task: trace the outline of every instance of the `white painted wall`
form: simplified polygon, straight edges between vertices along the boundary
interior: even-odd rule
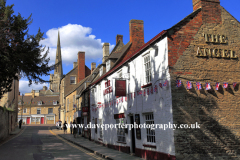
[[[117,71],[113,74],[106,78],[111,81],[110,87],[111,85],[113,88],[113,92],[108,94],[104,96],[102,91],[107,88],[105,88],[105,84],[106,80],[103,80],[102,82],[95,86],[96,92],[91,92],[90,102],[91,108],[91,119],[93,123],[93,119],[97,118],[103,120],[103,124],[116,124],[116,119],[114,119],[114,114],[125,113],[125,120],[123,121],[130,123],[130,117],[127,115],[134,114],[140,114],[140,123],[145,123],[145,113],[154,113],[154,124],[166,124],[173,123],[172,108],[171,87],[169,82],[168,87],[159,88],[159,83],[163,83],[167,79],[170,83],[170,76],[168,66],[168,49],[167,38],[165,38],[159,42],[155,44],[157,46],[158,50],[151,48],[141,54],[130,62],[129,61],[130,71],[129,78],[127,81],[127,94],[135,92],[136,96],[134,99],[129,99],[126,103],[125,98],[123,103],[118,104],[103,108],[103,107],[93,110],[98,106],[97,103],[99,102],[104,103],[108,102],[112,100],[117,100],[121,98],[115,98],[115,78],[118,78],[118,73],[121,69],[124,77],[128,77],[128,69],[127,65],[124,66]],[[174,141],[174,137],[173,130],[171,129],[164,130],[160,129],[156,129],[155,132],[156,143],[151,143],[147,142],[146,133],[146,129],[141,129],[141,140],[135,139],[136,147],[137,148],[148,150],[154,150],[172,155],[175,155]],[[144,96],[138,96],[136,91],[143,90],[140,86],[146,85],[145,78],[143,56],[150,53],[151,61],[151,67],[152,79],[151,81],[153,88],[156,84],[158,87],[158,93],[154,92],[151,94]],[[117,130],[116,128],[105,130],[105,127],[103,130],[103,143],[107,144],[111,144],[121,146],[131,146],[131,133],[129,130],[127,135],[125,133],[126,139],[126,144],[117,143]],[[95,129],[92,129],[92,139],[98,140],[99,136],[99,128],[97,134],[95,134]],[[157,147],[156,149],[148,148],[144,147],[143,144],[156,145]],[[101,91],[100,89],[101,84]]]

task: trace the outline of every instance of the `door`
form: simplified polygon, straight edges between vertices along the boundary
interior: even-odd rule
[[[135,132],[133,131],[135,131],[133,127],[131,130],[131,143],[132,153],[135,153]],[[134,127],[134,121],[133,116],[130,116],[130,125],[131,123]]]
[[[44,117],[41,117],[41,124],[44,124]]]
[[[27,117],[27,124],[30,124],[30,117]]]

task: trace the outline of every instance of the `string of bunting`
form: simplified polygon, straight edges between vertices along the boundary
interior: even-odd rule
[[[158,87],[159,89],[161,88],[168,87],[169,83],[169,81],[167,80],[165,80],[164,83],[159,83],[158,85],[152,86],[146,89],[141,90],[127,94],[126,97],[121,97],[118,99],[113,100],[102,104],[99,104],[98,107],[92,108],[92,111],[97,111],[97,109],[110,107],[116,105],[117,105],[124,102],[130,101],[131,99],[135,99],[137,95],[138,96],[142,96],[142,95],[144,96],[156,93],[158,93]]]
[[[215,84],[215,90],[219,90],[220,84],[222,84],[223,88],[227,89],[229,85],[227,82],[221,82],[223,83],[218,82],[214,82]],[[186,84],[187,89],[192,89],[193,83],[192,81],[187,81]],[[205,82],[205,89],[207,90],[211,90],[211,84],[209,82]],[[196,82],[196,86],[197,90],[201,90],[202,89],[202,85],[201,82]],[[176,80],[176,87],[181,87],[182,85],[182,84],[181,80]],[[233,82],[233,88],[237,88],[236,87],[238,83],[237,82]]]

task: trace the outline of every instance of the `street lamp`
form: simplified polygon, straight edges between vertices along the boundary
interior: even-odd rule
[[[22,102],[21,100],[22,105],[21,118],[22,121],[23,111],[23,93],[22,95]]]

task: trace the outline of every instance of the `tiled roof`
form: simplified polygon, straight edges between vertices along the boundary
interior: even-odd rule
[[[58,101],[59,103],[59,96],[39,96],[32,98],[32,96],[23,96],[23,101],[24,103],[23,102],[24,107],[26,105],[30,105],[31,103],[31,106],[58,106],[60,104],[54,105],[53,105],[53,101]],[[42,101],[42,105],[38,105],[39,100],[40,101]],[[19,101],[21,101],[22,97],[22,96],[19,96]],[[20,104],[19,106],[21,106]]]

